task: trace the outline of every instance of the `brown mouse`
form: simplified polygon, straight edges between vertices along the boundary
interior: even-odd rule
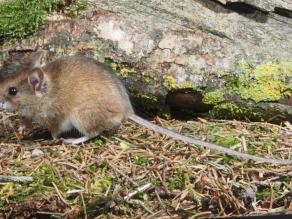
[[[124,87],[108,66],[82,56],[74,56],[58,59],[42,67],[40,63],[42,56],[41,52],[33,57],[31,64],[16,74],[5,80],[0,86],[1,97],[4,101],[3,107],[7,109],[16,109],[23,116],[24,120],[23,126],[28,126],[31,120],[49,129],[54,140],[57,139],[61,133],[68,131],[75,127],[84,137],[73,139],[64,139],[65,143],[78,144],[97,136],[103,131],[112,129],[120,125],[123,120],[133,114],[133,110],[126,91]]]
[[[49,129],[53,138],[56,139],[64,132],[75,128],[85,136],[74,139],[64,139],[64,143],[78,144],[98,136],[101,132],[113,129],[121,124],[123,120],[130,119],[139,124],[160,133],[191,144],[195,144],[246,159],[275,164],[292,164],[292,160],[281,160],[259,157],[243,153],[224,147],[219,146],[214,144],[184,136],[149,122],[134,114],[126,89],[112,70],[107,66],[93,59],[82,56],[72,56],[61,58],[44,65],[41,64],[43,53],[39,52],[33,55],[29,64],[24,67],[18,72],[5,79],[0,85],[0,107],[9,110],[15,110],[19,112],[23,118],[23,123],[19,129],[24,129],[30,125],[31,121],[35,122]]]

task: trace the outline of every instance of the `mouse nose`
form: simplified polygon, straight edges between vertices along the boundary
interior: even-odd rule
[[[3,104],[5,101],[5,96],[4,95],[0,95],[0,104]]]

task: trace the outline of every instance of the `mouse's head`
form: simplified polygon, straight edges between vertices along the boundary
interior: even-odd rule
[[[40,53],[35,53],[30,59],[29,63],[24,65],[16,72],[1,82],[0,83],[0,108],[7,110],[20,110],[30,106],[30,103],[34,102],[40,95],[40,91],[44,75],[41,69],[41,60],[44,54]]]

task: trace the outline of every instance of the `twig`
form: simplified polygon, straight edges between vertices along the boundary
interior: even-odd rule
[[[162,213],[162,210],[160,210],[156,212],[147,217],[146,219],[152,219],[157,218],[158,215]]]
[[[88,218],[87,215],[86,205],[84,199],[82,191],[80,194],[81,198],[84,211],[84,219],[87,219]]]
[[[161,199],[172,199],[180,195],[181,193],[182,192],[175,191],[169,192],[157,187],[156,187],[154,191],[157,197],[159,197]],[[196,201],[195,200],[195,199],[192,194],[189,194],[185,196],[182,200]]]
[[[131,199],[133,200],[128,200],[127,203],[135,205],[139,205],[146,211],[150,214],[154,214],[152,210],[147,207],[141,200]]]
[[[64,204],[68,205],[67,201],[65,200],[62,194],[55,183],[53,181],[52,184],[56,191],[59,197],[62,201]]]
[[[112,168],[118,173],[124,177],[135,186],[138,186],[138,184],[132,180],[126,175],[121,171],[113,164],[109,162],[108,161],[108,165]]]
[[[73,195],[80,194],[86,190],[83,189],[78,189],[74,190],[70,190],[65,193],[70,196]]]
[[[10,182],[21,183],[29,183],[33,182],[33,177],[29,176],[0,176],[0,183]]]
[[[271,182],[269,183],[270,189],[270,198],[269,209],[272,209],[273,205],[273,194],[274,192],[273,187]]]
[[[137,194],[142,192],[150,188],[152,185],[151,183],[147,183],[149,184],[145,184],[145,185],[138,188],[133,192],[128,194],[128,195],[124,197],[124,200],[128,200],[130,199]]]
[[[54,212],[39,211],[35,212],[38,214],[45,215],[55,216],[59,216],[63,217],[65,214],[64,213]]]

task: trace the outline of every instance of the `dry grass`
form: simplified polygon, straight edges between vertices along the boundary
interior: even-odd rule
[[[1,113],[0,128],[0,176],[33,176],[34,182],[29,184],[9,183],[0,183],[0,217],[21,218],[29,218],[33,216],[53,216],[59,218],[103,218],[106,214],[111,218],[181,218],[186,217],[195,218],[217,216],[226,216],[246,214],[263,214],[292,211],[292,166],[277,166],[241,160],[203,148],[194,147],[157,134],[133,123],[125,122],[116,134],[108,138],[102,137],[81,146],[65,145],[60,142],[52,142],[47,131],[36,128],[23,139],[15,132],[18,122],[18,117],[13,114]],[[172,120],[168,121],[156,118],[154,122],[164,127],[170,128],[183,134],[206,140],[260,156],[279,158],[292,159],[292,129],[289,123],[281,126],[265,123],[249,123],[234,121],[207,121],[202,119],[186,122]]]

